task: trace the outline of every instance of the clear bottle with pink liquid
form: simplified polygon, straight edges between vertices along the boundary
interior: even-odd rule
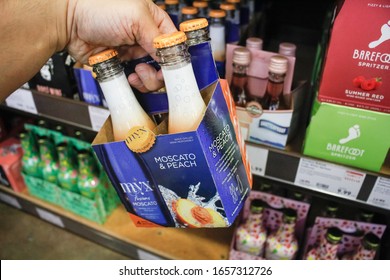
[[[264,248],[267,237],[267,233],[266,229],[263,224],[263,219],[264,201],[257,199],[251,201],[250,209],[250,213],[246,221],[237,228],[236,233],[236,241],[235,245],[237,250],[243,252],[253,255],[262,257],[264,252]]]
[[[295,259],[298,249],[298,243],[297,239],[295,235],[295,228],[297,216],[297,212],[293,209],[289,208],[285,208],[283,212],[283,218],[282,223],[276,232],[270,234],[267,239],[266,243],[265,252],[265,258],[271,260],[290,260]]]

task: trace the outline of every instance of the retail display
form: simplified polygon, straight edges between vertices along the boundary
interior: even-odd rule
[[[241,260],[294,259],[369,260],[390,258],[389,234],[390,216],[388,143],[390,138],[386,105],[386,64],[388,20],[382,16],[388,9],[383,0],[373,4],[367,0],[323,1],[303,5],[294,2],[234,0],[218,1],[153,1],[167,11],[180,31],[172,45],[167,34],[155,39],[156,54],[139,57],[123,57],[110,49],[91,58],[92,68],[65,58],[64,53],[55,54],[75,78],[68,81],[73,93],[66,95],[64,86],[36,85],[36,76],[30,82],[31,89],[25,87],[18,92],[22,98],[6,101],[0,108],[0,200],[11,205],[134,258],[161,257],[171,259],[222,259]],[[155,91],[142,93],[128,85],[127,78],[141,62],[163,71],[165,86]],[[57,68],[52,57],[37,76],[54,77],[52,65]],[[275,85],[274,72],[281,75],[274,95],[267,84]],[[139,114],[148,128],[132,121]],[[130,100],[126,109],[118,95]],[[116,136],[116,128],[123,131],[121,137]],[[121,124],[122,120],[131,122],[127,127]],[[356,34],[356,25],[364,31]]]

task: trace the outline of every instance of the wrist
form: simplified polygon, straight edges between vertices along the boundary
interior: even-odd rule
[[[76,0],[57,0],[55,1],[49,1],[52,3],[51,8],[52,14],[55,15],[55,32],[54,30],[56,40],[55,45],[55,51],[58,52],[64,50],[67,46],[70,40],[71,32],[73,24],[74,15],[74,11],[76,6]]]

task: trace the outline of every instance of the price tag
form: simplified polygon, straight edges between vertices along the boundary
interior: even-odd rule
[[[152,254],[143,250],[139,249],[137,249],[137,253],[139,261],[140,260],[164,260],[158,256],[154,254]]]
[[[370,204],[383,208],[390,209],[390,179],[381,177],[378,177],[369,197],[367,201],[368,204]]]
[[[32,92],[29,90],[21,88],[19,88],[19,89],[12,93],[5,101],[7,106],[15,109],[27,112],[34,114],[38,114],[36,106],[33,97]]]
[[[40,218],[49,222],[60,227],[65,228],[65,227],[61,218],[58,216],[40,208],[36,208],[36,210]]]
[[[361,172],[346,168],[341,166],[319,161],[303,158],[301,158],[295,180],[296,185],[304,187],[334,194],[351,199],[356,199],[365,178],[366,174]]]
[[[251,170],[252,174],[262,176],[266,175],[265,174],[266,165],[268,157],[268,150],[266,149],[261,148],[248,144],[246,148],[249,159],[251,166]]]
[[[94,131],[99,131],[108,117],[110,113],[109,112],[107,109],[91,106],[88,106],[88,109],[91,123],[93,132]]]
[[[3,193],[0,193],[0,200],[16,208],[20,209],[22,208],[20,204],[17,199],[13,197]]]

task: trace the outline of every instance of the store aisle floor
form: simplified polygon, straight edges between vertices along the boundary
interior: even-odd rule
[[[5,260],[12,260],[24,259],[31,260],[35,259],[42,260],[51,260],[55,259],[64,260],[124,260],[129,258],[81,237],[62,229],[31,215],[0,202],[0,259]]]

